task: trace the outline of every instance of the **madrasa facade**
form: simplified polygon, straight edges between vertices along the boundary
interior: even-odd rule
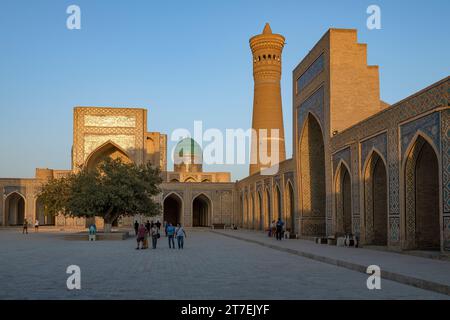
[[[254,84],[252,128],[257,131],[263,129],[279,129],[278,137],[267,136],[267,141],[277,140],[278,148],[269,151],[278,161],[268,166],[276,169],[268,175],[258,156],[261,143],[252,138],[249,176],[232,183],[228,172],[204,172],[202,166],[202,150],[192,138],[185,138],[178,143],[173,153],[181,158],[170,172],[167,167],[167,134],[147,131],[147,113],[146,109],[98,107],[74,107],[72,161],[72,170],[36,169],[36,177],[29,179],[0,178],[0,225],[5,226],[21,225],[24,219],[59,228],[84,228],[87,222],[84,218],[47,217],[38,196],[40,186],[50,179],[57,179],[85,167],[95,167],[103,157],[109,156],[138,164],[150,162],[162,170],[163,182],[157,200],[163,208],[162,213],[156,220],[182,223],[188,227],[235,226],[264,231],[274,219],[281,218],[286,222],[286,229],[300,238],[322,238],[352,234],[357,236],[362,246],[383,246],[391,250],[437,250],[450,253],[450,77],[445,78],[392,105],[380,100],[379,66],[367,64],[367,45],[357,41],[357,31],[353,29],[329,29],[292,71],[292,157],[286,160],[281,95],[282,53],[285,42],[284,36],[273,32],[267,23],[262,33],[250,39]],[[115,222],[116,226],[130,226],[137,217],[121,217]],[[99,227],[103,222],[96,217]]]

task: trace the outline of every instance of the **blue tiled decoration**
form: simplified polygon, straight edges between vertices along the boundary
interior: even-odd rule
[[[440,150],[440,121],[438,112],[435,112],[428,115],[405,124],[400,127],[401,135],[401,149],[402,159],[404,159],[406,150],[411,142],[414,136],[419,130],[426,134],[430,138],[431,138],[435,146]]]
[[[307,115],[310,112],[316,116],[323,128],[324,122],[324,90],[323,86],[317,90],[307,99],[300,105],[297,116],[298,132],[298,137],[300,138],[302,128]]]
[[[297,94],[298,94],[324,69],[324,54],[321,54],[297,80]]]
[[[449,109],[442,111],[441,115],[442,133],[442,166],[443,188],[443,202],[444,212],[450,214],[450,110]],[[450,244],[450,238],[449,241]]]
[[[364,164],[372,148],[376,148],[381,154],[387,162],[387,133],[383,133],[362,142],[361,145],[361,164]],[[360,170],[364,170],[363,166]]]
[[[400,218],[398,217],[391,217],[389,218],[389,222],[390,238],[391,242],[396,243],[399,241],[400,241]]]
[[[351,154],[350,147],[348,147],[338,152],[333,155],[333,172],[335,173],[340,160],[343,160],[347,165],[349,169],[350,170],[351,170],[351,166],[350,168],[351,162]]]

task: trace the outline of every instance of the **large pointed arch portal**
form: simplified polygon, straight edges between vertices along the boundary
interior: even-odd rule
[[[325,154],[323,134],[319,122],[315,116],[309,113],[304,123],[300,141],[299,140],[300,178],[299,192],[301,199],[301,216],[302,224],[301,228],[303,235],[314,236],[318,236],[325,235],[326,230],[325,223],[326,196],[325,185]]]
[[[182,200],[177,194],[173,193],[172,193],[166,197],[163,202],[163,218],[165,222],[170,223],[174,225],[181,223],[182,211],[183,205]]]
[[[441,235],[439,205],[439,165],[437,153],[429,141],[420,134],[411,146],[404,166],[405,186],[405,218],[406,248],[410,249],[429,250],[440,249],[440,241]]]
[[[211,222],[210,223],[211,217],[210,219],[211,213],[211,202],[209,198],[203,194],[199,194],[193,201],[192,204],[193,220],[193,224],[192,222],[193,227],[205,227],[210,226]]]
[[[132,163],[131,157],[127,154],[128,153],[119,146],[113,142],[109,140],[100,146],[91,153],[86,160],[85,167],[90,171],[95,169],[101,161],[108,157],[115,159],[119,158],[125,163]]]
[[[24,223],[25,215],[25,199],[22,195],[17,192],[13,192],[6,197],[5,202],[6,221],[6,225],[20,225]]]
[[[387,245],[388,217],[387,199],[388,195],[387,190],[387,172],[385,163],[383,159],[377,151],[373,151],[370,156],[364,171],[364,190],[365,242],[372,245],[379,245],[383,246]]]

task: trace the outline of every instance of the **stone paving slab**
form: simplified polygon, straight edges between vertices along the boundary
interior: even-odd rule
[[[413,256],[392,252],[359,248],[340,247],[323,244],[317,244],[312,241],[305,240],[285,239],[279,241],[274,238],[269,238],[266,233],[250,230],[228,230],[222,231],[214,230],[213,232],[226,236],[262,245],[268,247],[315,260],[347,268],[356,271],[366,273],[368,265],[378,265],[381,269],[381,273],[382,279],[387,279],[408,285],[445,294],[450,296],[450,262]]]
[[[63,233],[31,233],[25,236],[16,231],[0,230],[0,299],[193,299],[197,300],[212,299],[249,300],[260,299],[446,299],[450,296],[416,288],[388,280],[382,280],[381,290],[368,290],[366,286],[368,275],[266,247],[261,245],[227,237],[204,230],[187,230],[188,235],[184,250],[169,249],[167,239],[163,235],[156,250],[135,250],[136,241],[132,238],[115,241],[63,241]],[[81,269],[81,290],[68,290],[66,286],[66,268],[70,265],[78,265]]]

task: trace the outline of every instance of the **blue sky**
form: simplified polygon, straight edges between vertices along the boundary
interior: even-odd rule
[[[168,133],[177,128],[192,129],[194,120],[202,120],[204,128],[248,128],[251,124],[253,90],[252,65],[248,39],[261,32],[266,22],[270,22],[273,32],[285,35],[287,41],[283,54],[282,94],[287,153],[292,154],[292,120],[291,71],[330,27],[358,29],[358,40],[368,44],[368,63],[380,65],[381,99],[393,103],[449,75],[450,67],[450,42],[448,20],[450,0],[413,1],[288,1],[284,0],[170,1],[43,0],[37,1],[1,0],[0,7],[0,177],[33,177],[35,167],[70,169],[70,156],[72,141],[72,113],[74,105],[138,107],[148,108],[148,130]],[[82,30],[67,30],[66,25],[66,8],[73,3],[81,7]],[[367,7],[371,4],[380,5],[382,30],[366,29]],[[205,169],[231,171],[233,180],[244,177],[248,171],[248,166],[224,166],[214,165]]]

